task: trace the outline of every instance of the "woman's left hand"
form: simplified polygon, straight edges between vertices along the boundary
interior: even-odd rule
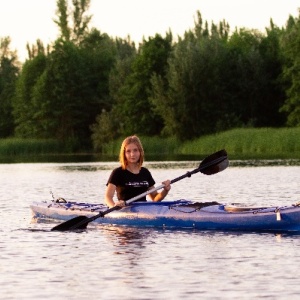
[[[165,180],[167,181],[163,181],[162,184],[164,184],[164,190],[167,192],[169,192],[171,188],[171,181],[169,180]]]

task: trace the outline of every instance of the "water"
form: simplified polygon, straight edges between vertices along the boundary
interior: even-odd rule
[[[95,202],[102,202],[106,181],[115,163],[21,163],[19,164],[0,164],[0,209],[1,225],[0,254],[1,286],[0,299],[184,299],[252,299],[256,298],[279,299],[297,299],[300,291],[298,275],[298,267],[300,263],[300,235],[284,235],[249,233],[235,233],[183,230],[141,229],[114,227],[89,227],[85,232],[50,232],[55,223],[32,223],[29,206],[32,201],[52,199],[51,190],[55,198],[62,197],[68,200]],[[260,205],[280,205],[292,204],[300,201],[300,166],[270,166],[266,167],[230,167],[221,173],[209,176],[199,173],[173,184],[168,200],[185,198],[197,201],[215,201],[255,206]],[[173,179],[197,167],[198,162],[147,163],[158,184],[167,178]]]

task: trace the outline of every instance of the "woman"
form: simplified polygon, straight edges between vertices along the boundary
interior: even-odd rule
[[[126,138],[122,143],[119,156],[121,166],[113,170],[108,180],[105,196],[105,202],[110,207],[118,206],[123,207],[126,205],[125,201],[130,199],[147,191],[155,187],[154,186],[155,182],[149,170],[142,166],[144,159],[144,153],[142,145],[138,137],[134,135]],[[164,186],[163,190],[159,193],[156,191],[149,193],[149,197],[154,201],[162,201],[168,193],[171,187],[169,179],[163,182]],[[146,196],[145,196],[136,201],[146,201]],[[113,198],[116,192],[118,200],[114,202]]]

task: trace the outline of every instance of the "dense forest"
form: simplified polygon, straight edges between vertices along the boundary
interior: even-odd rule
[[[56,139],[76,149],[91,149],[100,150],[104,144],[117,138],[135,133],[145,136],[175,137],[181,140],[192,140],[201,136],[240,127],[275,127],[300,126],[300,17],[289,17],[284,28],[280,28],[270,20],[270,24],[265,33],[253,29],[237,28],[233,31],[225,20],[216,24],[203,21],[200,11],[196,12],[194,28],[187,30],[183,36],[174,38],[170,29],[164,36],[157,34],[136,45],[129,39],[113,38],[97,29],[88,27],[92,17],[88,14],[90,0],[72,0],[71,8],[66,0],[57,0],[57,9],[54,21],[58,26],[60,35],[52,44],[45,45],[38,39],[35,45],[27,45],[28,58],[22,65],[18,60],[17,53],[10,49],[10,37],[0,37],[0,138],[15,137],[21,138]]]

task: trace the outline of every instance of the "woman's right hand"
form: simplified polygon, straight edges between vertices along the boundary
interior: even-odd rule
[[[116,202],[115,201],[115,206],[124,207],[126,206],[126,204],[124,200],[120,200]]]

